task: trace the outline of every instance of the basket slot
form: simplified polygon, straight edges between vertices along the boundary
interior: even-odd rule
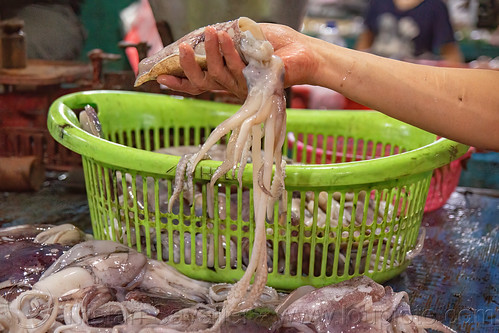
[[[362,138],[339,136],[330,136],[299,133],[296,134],[291,132],[287,135],[283,153],[296,162],[310,164],[323,164],[351,162],[369,159],[373,159],[396,154],[406,151],[399,146],[394,144],[378,142],[375,145],[372,140],[366,140]]]
[[[317,136],[317,144],[319,145],[323,152],[327,152],[327,146],[328,138],[324,135],[320,134],[318,135]],[[328,163],[327,160],[327,153],[325,154],[321,154],[319,163],[323,164]]]
[[[345,143],[345,137],[341,136],[340,135],[337,139],[337,144],[338,148],[337,149],[339,153],[339,157],[337,154],[336,157],[336,163],[340,162],[342,163],[347,161],[347,153],[348,145],[346,141]],[[348,137],[346,140],[348,141]]]
[[[399,208],[403,218],[399,223],[393,226],[392,231],[393,236],[392,237],[394,246],[400,247],[403,249],[398,251],[393,251],[390,255],[390,264],[393,265],[398,262],[398,263],[403,262],[403,257],[402,257],[405,252],[403,247],[401,236],[404,231],[403,226],[405,224],[408,217],[408,205],[410,201],[408,197],[408,189],[404,185],[400,192]]]
[[[141,129],[138,131],[140,134],[140,138],[141,148],[147,150],[147,151],[151,151],[151,136],[149,130],[146,131],[146,129]],[[146,134],[147,132],[147,136]]]
[[[227,220],[229,220],[237,226],[237,232],[236,239],[240,241],[242,245],[248,242],[249,246],[249,240],[246,236],[249,229],[248,225],[249,215],[245,220],[243,224],[243,215],[242,211],[243,207],[243,189],[239,187],[231,187],[227,186],[225,189],[226,206],[229,213],[227,216]],[[242,267],[244,253],[243,246],[236,246],[236,256],[235,261],[241,264],[237,267]],[[248,208],[249,199],[245,204],[246,208]],[[246,188],[247,197],[249,198],[249,192]],[[232,200],[235,196],[235,202]],[[233,264],[231,260],[231,267]],[[235,244],[238,244],[237,240]]]
[[[312,152],[316,152],[314,153],[312,153],[311,160],[311,164],[316,164],[317,150],[317,140],[318,140],[317,136],[312,134],[309,134],[305,136],[310,142],[310,144],[307,144],[312,146]]]
[[[196,137],[196,133],[200,132],[198,131],[197,131],[195,127],[189,127],[188,131],[187,132],[187,145],[193,146],[194,145],[198,145],[199,141],[200,140]]]
[[[154,127],[149,129],[150,146],[149,150],[152,151],[156,150],[161,148],[160,141],[159,127]]]
[[[127,146],[137,148],[136,137],[135,132],[136,134],[135,130],[129,130],[125,132],[125,136],[126,140],[125,143]]]
[[[143,214],[139,215],[142,221],[141,225],[145,229],[144,233],[145,239],[145,251],[147,256],[151,257],[152,248],[150,227],[148,221],[150,220],[154,220],[149,214],[149,207],[151,204],[149,199],[151,192],[150,194],[148,183],[148,178],[144,179],[142,177],[142,183],[143,189],[142,188],[143,197]]]
[[[364,242],[368,236],[367,237],[366,232],[368,225],[371,226],[374,224],[374,215],[369,219],[369,212],[370,199],[371,195],[367,195],[365,191],[361,191],[359,194],[357,203],[361,203],[363,204],[355,208],[362,211],[362,221],[360,231],[358,238],[357,247],[353,249],[357,253],[352,253],[352,255],[355,259],[355,266],[354,274],[361,274],[360,270],[362,267],[364,272],[366,268],[361,266],[361,262],[363,258],[362,253],[364,249]],[[363,200],[361,197],[363,194]]]
[[[183,127],[180,127],[176,128],[178,132],[178,140],[175,145],[178,146],[183,146],[188,145],[189,140],[186,137],[186,135],[188,135],[188,131],[186,134],[185,128]]]
[[[349,226],[343,230],[342,236],[346,236],[348,237],[343,237],[342,242],[343,244],[346,240],[347,247],[346,248],[345,262],[345,266],[344,271],[345,273],[350,271],[350,269],[355,269],[355,266],[351,264],[352,255],[351,250],[352,250],[352,246],[356,232],[357,215],[358,193],[354,193],[351,203],[352,205],[352,210],[350,214],[351,216]],[[346,198],[346,193],[345,196]]]
[[[414,218],[410,220],[412,224],[407,227],[409,231],[406,235],[407,237],[406,244],[411,244],[406,247],[407,251],[405,251],[400,255],[402,255],[401,260],[405,260],[405,256],[410,249],[416,244],[419,234],[419,230],[417,221],[420,221],[424,210],[426,195],[428,193],[431,177],[420,181],[416,183],[415,198],[412,208],[412,214]]]
[[[381,198],[384,200],[379,203],[381,207],[378,207],[378,212],[382,218],[382,222],[377,227],[375,232],[377,235],[384,236],[381,241],[380,240],[375,248],[375,255],[374,272],[382,271],[386,264],[385,257],[381,255],[384,252],[383,249],[389,250],[389,239],[385,238],[388,222],[393,219],[396,214],[395,209],[391,204],[393,200],[394,192],[384,189],[381,193]]]
[[[311,202],[312,204],[307,206],[312,209],[313,222],[311,230],[306,230],[305,235],[310,243],[310,257],[309,261],[310,261],[308,269],[308,275],[313,274],[315,269],[315,265],[316,259],[315,261],[316,245],[317,237],[314,236],[317,235],[317,229],[318,201],[317,199],[318,193],[314,193],[314,197]]]
[[[165,129],[165,134],[167,134],[165,138],[165,147],[171,147],[178,146],[179,141],[180,141],[177,134],[178,134],[175,127],[170,127]]]
[[[356,161],[357,159],[358,153],[358,149],[359,141],[362,141],[362,139],[356,140],[352,139],[354,138],[349,138],[349,150],[351,146],[351,161]]]
[[[206,131],[212,130],[210,128],[198,127],[194,127],[170,127],[166,128],[160,127],[156,127],[145,129],[138,129],[109,133],[106,137],[108,140],[134,148],[143,149],[148,151],[152,151],[164,148],[180,146],[196,146],[202,144],[206,138]],[[229,137],[225,137],[220,140],[220,143],[226,143]]]
[[[390,260],[390,257],[393,257],[393,253],[398,245],[397,243],[393,242],[393,236],[395,231],[398,227],[398,223],[396,222],[397,214],[400,218],[400,214],[404,212],[400,209],[401,189],[399,188],[393,188],[391,192],[393,197],[387,202],[393,202],[394,209],[395,215],[390,218],[386,217],[386,221],[388,228],[388,233],[386,237],[387,243],[384,253],[382,254],[384,259],[383,263],[382,270],[384,270],[394,264],[393,260]]]

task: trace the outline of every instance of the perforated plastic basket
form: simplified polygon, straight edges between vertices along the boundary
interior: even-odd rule
[[[322,164],[287,164],[285,181],[287,197],[281,204],[276,203],[273,216],[267,220],[267,260],[269,271],[268,284],[281,289],[292,289],[302,285],[322,286],[363,274],[381,282],[393,277],[403,271],[410,261],[408,254],[416,246],[432,170],[448,163],[466,152],[469,147],[444,139],[436,140],[434,135],[375,112],[288,110],[287,126],[288,134],[283,151],[291,160]],[[239,188],[231,172],[215,186],[214,217],[208,215],[207,184],[220,162],[207,160],[200,162],[195,171],[196,194],[180,200],[172,212],[168,212],[167,206],[179,157],[151,152],[157,149],[171,146],[200,145],[214,128],[237,110],[239,106],[142,93],[94,91],[67,95],[54,102],[49,111],[48,128],[55,139],[82,156],[94,236],[100,239],[111,239],[132,246],[154,258],[166,261],[188,276],[215,282],[233,282],[241,277],[248,262],[253,241],[252,165],[248,163],[243,174],[243,188]],[[80,129],[75,112],[87,104],[97,108],[105,139],[99,139]],[[304,156],[293,137],[312,147],[310,159]],[[326,161],[328,154],[316,155],[317,147],[335,157]]]

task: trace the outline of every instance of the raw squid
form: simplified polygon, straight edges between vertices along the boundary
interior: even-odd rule
[[[0,300],[8,305],[9,313],[5,314],[0,313],[0,327],[33,329],[40,327],[36,332],[44,332],[57,326],[59,331],[65,330],[74,331],[98,331],[92,327],[103,325],[105,327],[114,326],[111,319],[117,316],[121,319],[117,322],[125,322],[129,320],[133,324],[137,324],[136,318],[130,319],[129,316],[141,316],[142,325],[149,323],[159,323],[159,310],[153,305],[140,301],[140,295],[153,295],[157,298],[172,299],[176,302],[174,306],[163,307],[163,315],[166,316],[181,309],[190,307],[198,303],[209,303],[209,283],[193,280],[184,276],[165,263],[149,259],[144,255],[129,247],[110,241],[91,240],[77,244],[63,254],[49,268],[45,270],[39,280],[12,300],[1,298]],[[134,291],[134,295],[129,295],[128,291]]]
[[[68,224],[58,226],[48,225],[24,225],[5,228],[0,230],[0,258],[2,258],[0,273],[0,296],[10,301],[37,282],[45,270],[55,262],[65,251],[69,250],[71,246],[83,241],[91,238],[91,236],[84,233],[72,225]]]
[[[196,30],[188,34],[177,41],[167,46],[155,54],[142,60],[139,64],[137,77],[135,83],[136,87],[148,81],[156,79],[159,74],[169,74],[179,76],[184,76],[183,70],[179,64],[179,45],[182,43],[187,43],[193,48],[195,55],[195,59],[202,68],[206,70],[206,58],[204,46],[205,37],[204,27]],[[217,30],[223,30],[229,33],[233,40],[236,47],[241,55],[243,55],[239,47],[242,36],[242,32],[250,30],[254,31],[259,29],[252,20],[243,17],[236,20],[215,24],[212,26]]]
[[[94,240],[81,243],[73,247],[57,260],[42,276],[34,287],[35,289],[46,290],[55,295],[63,294],[78,287],[96,284],[110,285],[127,289],[131,289],[137,286],[146,291],[152,290],[166,294],[191,298],[196,301],[202,301],[207,292],[209,284],[189,279],[179,274],[176,270],[162,262],[154,260],[148,260],[146,256],[127,246],[111,241],[104,241]],[[77,284],[65,278],[72,275]],[[70,283],[66,286],[62,286],[66,283]]]
[[[232,131],[227,147],[225,160],[212,176],[211,187],[224,174],[239,167],[238,180],[242,184],[242,171],[245,167],[250,149],[253,163],[253,179],[255,218],[255,237],[251,259],[242,278],[232,288],[214,328],[219,327],[227,317],[234,312],[251,308],[261,293],[267,281],[267,274],[265,222],[267,211],[271,212],[275,200],[279,198],[284,188],[284,164],[282,160],[282,146],[284,142],[286,121],[285,100],[283,88],[284,66],[281,59],[273,55],[273,47],[265,38],[257,23],[247,18],[242,18],[214,27],[218,30],[222,29],[232,33],[232,37],[242,57],[248,64],[243,73],[247,82],[248,92],[247,99],[237,113],[222,123],[213,131],[199,151],[178,167],[176,179],[184,179],[184,169],[188,179],[188,184],[192,184],[194,170],[196,166],[205,156],[211,147],[217,143],[221,138]],[[172,61],[178,68],[178,45],[187,40],[198,55],[204,55],[204,29],[193,32],[172,45],[168,46],[156,55],[142,61],[136,85],[155,78],[161,73],[182,74],[171,71]],[[183,186],[176,186],[173,198],[182,190]],[[262,137],[264,138],[263,159],[261,153]],[[275,162],[275,174],[272,179],[272,170]],[[254,280],[252,287],[249,283],[253,276]]]
[[[94,108],[87,104],[84,109],[80,112],[79,116],[79,120],[82,128],[83,129],[93,135],[98,137],[102,137],[102,130],[100,122],[98,118],[97,113]]]
[[[232,285],[198,282],[183,276],[174,269],[161,262],[150,259],[130,248],[110,241],[85,241],[79,238],[80,243],[68,250],[47,269],[41,268],[42,278],[31,286],[29,281],[19,281],[27,289],[13,299],[0,298],[0,332],[161,332],[196,331],[213,328],[220,316],[219,310],[232,292]],[[427,328],[447,333],[454,332],[437,321],[411,315],[406,292],[395,292],[389,287],[384,287],[365,277],[359,277],[319,289],[304,285],[288,295],[282,294],[269,287],[265,287],[251,310],[231,315],[217,329],[221,332],[372,332],[421,333]],[[10,235],[0,228],[1,237],[15,238],[20,236],[15,229]],[[38,234],[30,228],[26,228],[29,238],[22,242],[32,241]],[[15,262],[19,265],[25,262],[18,256]],[[0,263],[3,268],[5,258],[0,258]]]
[[[310,286],[304,293],[299,289],[294,293],[290,294],[289,299],[282,303],[276,310],[281,316],[277,331],[296,332],[340,332],[344,333],[383,332],[424,332],[424,329],[431,329],[447,333],[456,332],[437,321],[426,318],[412,315],[408,303],[408,296],[406,292],[394,292],[391,287],[383,287],[364,275],[336,284],[310,291]]]

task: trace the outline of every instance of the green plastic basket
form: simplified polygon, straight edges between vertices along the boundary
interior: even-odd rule
[[[274,218],[267,221],[268,285],[281,289],[293,289],[303,285],[323,286],[364,274],[381,283],[402,272],[409,263],[408,253],[416,246],[432,170],[444,165],[466,153],[469,147],[446,139],[437,139],[431,134],[373,111],[336,111],[288,110],[287,125],[288,136],[284,144],[284,156],[306,164],[287,164],[285,180],[287,199],[275,205]],[[111,239],[135,247],[149,256],[167,262],[188,276],[214,282],[234,282],[241,277],[247,264],[253,240],[252,165],[248,164],[243,173],[243,189],[238,187],[236,178],[230,173],[221,179],[215,188],[214,215],[211,219],[208,214],[207,185],[220,162],[207,160],[200,162],[195,171],[194,180],[198,192],[194,205],[183,198],[171,213],[165,207],[173,187],[173,182],[179,157],[151,152],[159,148],[187,145],[199,145],[219,123],[238,110],[239,106],[152,94],[130,92],[90,91],[63,96],[54,102],[49,110],[48,127],[51,135],[63,145],[82,155],[83,165],[94,236],[99,239]],[[88,103],[97,109],[105,139],[100,139],[80,129],[76,113]]]

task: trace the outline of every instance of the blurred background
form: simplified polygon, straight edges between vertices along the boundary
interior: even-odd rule
[[[288,25],[306,34],[337,44],[397,59],[437,66],[477,67],[499,69],[499,0],[493,0],[380,0],[239,0],[118,0],[110,1],[88,0],[1,0],[0,5],[1,50],[0,65],[0,157],[37,155],[48,170],[68,170],[81,163],[79,158],[54,142],[46,130],[46,113],[49,105],[59,96],[75,91],[98,89],[134,90],[133,84],[139,60],[158,51],[163,47],[198,27],[247,15],[258,22],[274,22]],[[498,152],[476,152],[463,161],[459,185],[469,187],[499,189]],[[295,86],[290,89],[289,107],[310,109],[365,109],[365,107],[345,98],[339,93],[319,87],[307,86]],[[234,103],[230,96],[221,92],[210,92],[196,97]],[[151,81],[139,90],[167,94],[176,94]]]
[[[355,47],[357,40],[362,33],[365,16],[369,6],[369,0],[265,0],[243,1],[213,0],[208,1],[196,0],[118,0],[110,1],[88,0],[3,0],[0,4],[0,19],[4,21],[13,18],[24,19],[24,30],[28,44],[42,33],[60,33],[56,35],[46,36],[45,39],[54,39],[58,36],[71,34],[75,44],[80,43],[71,56],[65,57],[86,61],[88,52],[96,48],[102,49],[106,53],[120,54],[121,58],[106,65],[106,69],[114,69],[121,70],[130,69],[130,65],[125,56],[124,48],[118,44],[126,38],[136,38],[127,34],[137,33],[142,40],[157,48],[158,41],[154,35],[159,31],[163,42],[170,42],[198,27],[235,18],[244,15],[259,21],[275,22],[289,25],[309,35],[331,40],[331,29],[327,30],[328,25],[337,29],[338,39],[348,47]],[[468,63],[478,60],[485,61],[485,57],[493,59],[498,55],[499,35],[497,29],[499,13],[499,5],[497,0],[441,0],[447,7],[450,20],[464,61]],[[61,55],[51,53],[42,56],[52,59]],[[428,55],[421,58],[429,59]]]

